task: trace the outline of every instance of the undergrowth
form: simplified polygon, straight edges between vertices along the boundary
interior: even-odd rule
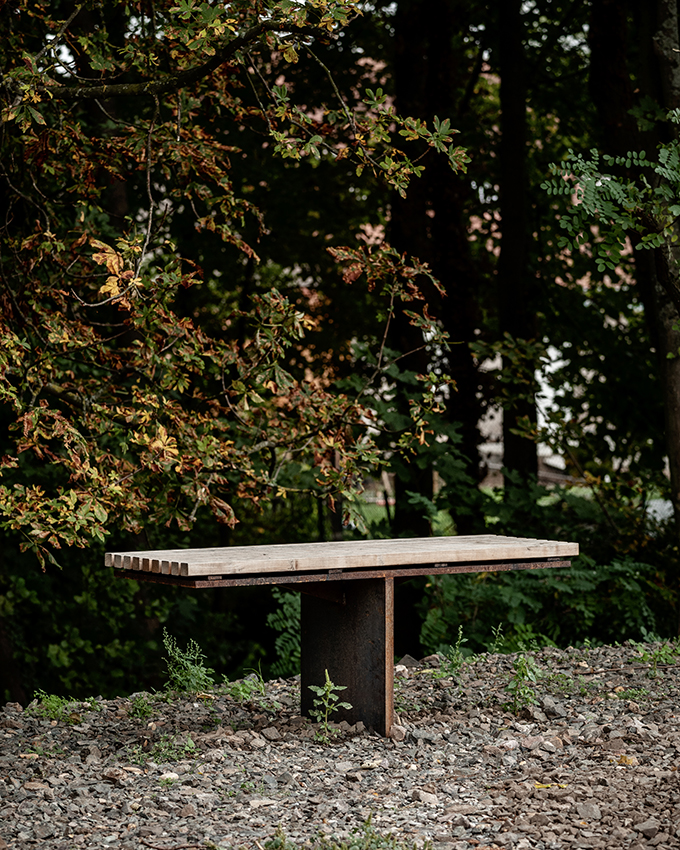
[[[313,844],[314,850],[417,850],[431,850],[431,843],[426,841],[423,845],[418,845],[414,842],[405,841],[392,835],[378,833],[372,825],[370,816],[362,827],[353,830],[348,838],[341,840],[332,836],[320,835]],[[302,846],[287,838],[280,826],[275,836],[264,843],[265,850],[302,850]],[[306,842],[305,847],[309,847]]]

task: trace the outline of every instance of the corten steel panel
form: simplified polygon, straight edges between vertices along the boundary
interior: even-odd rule
[[[241,574],[237,576],[214,575],[202,577],[185,577],[116,568],[113,575],[137,581],[148,581],[192,588],[230,587],[274,584],[284,586],[296,584],[339,582],[369,578],[408,578],[417,576],[479,572],[491,572],[545,568],[565,568],[571,566],[571,560],[559,558],[544,558],[528,561],[505,560],[481,563],[477,562],[460,564],[439,563],[390,568],[341,570],[292,574],[288,573],[255,575]]]
[[[393,719],[393,679],[394,661],[393,638],[394,614],[394,582],[392,578],[354,580],[344,586],[345,605],[306,594],[302,596],[301,637],[301,712],[308,717],[316,696],[307,686],[324,684],[326,668],[334,684],[347,686],[346,690],[339,692],[339,699],[353,705],[351,710],[340,710],[331,717],[335,721],[345,720],[352,724],[360,721],[383,736],[389,735]]]

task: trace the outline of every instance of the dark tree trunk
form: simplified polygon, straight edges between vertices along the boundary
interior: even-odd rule
[[[12,701],[19,702],[24,706],[27,702],[26,695],[19,670],[15,661],[12,643],[5,624],[4,620],[0,617],[0,698],[4,698],[4,693],[8,692]]]
[[[678,129],[667,125],[652,133],[641,133],[629,111],[635,103],[635,97],[649,96],[665,110],[680,107],[680,35],[678,29],[678,10],[676,0],[659,0],[655,3],[633,5],[634,36],[629,31],[631,24],[630,8],[616,0],[593,0],[590,30],[591,62],[590,90],[600,118],[603,132],[603,146],[606,152],[620,155],[629,150],[651,149]],[[676,531],[680,539],[680,358],[678,354],[680,347],[680,313],[670,294],[671,288],[678,283],[678,255],[664,247],[651,251],[635,251],[636,277],[652,342],[657,354],[664,402],[665,438],[669,466]],[[676,592],[680,589],[680,568],[669,579]]]
[[[474,341],[478,318],[477,296],[480,290],[480,280],[472,262],[463,200],[470,189],[465,179],[453,173],[444,158],[428,154],[424,175],[413,180],[405,199],[395,197],[392,205],[391,242],[400,251],[414,255],[428,262],[447,292],[443,300],[432,287],[425,290],[426,299],[454,342],[448,357],[447,369],[457,384],[447,410],[448,419],[462,423],[462,450],[471,479],[476,482],[479,474],[478,423],[481,416],[478,374],[467,343]],[[399,3],[395,21],[395,53],[394,68],[397,108],[401,113],[432,121],[433,117],[450,118],[455,127],[457,90],[466,88],[463,76],[469,73],[464,50],[457,44],[460,31],[465,28],[466,4],[454,0],[407,0]],[[407,481],[397,476],[395,522],[396,529],[408,527],[418,534],[429,533],[429,525],[420,512],[405,504],[404,490],[416,490],[426,496],[432,495],[432,469],[416,469]],[[392,343],[402,351],[415,348],[423,342],[419,333],[405,322],[396,324]],[[401,365],[420,372],[429,365],[423,353]],[[454,516],[459,533],[465,533],[474,516]]]
[[[502,241],[498,269],[500,323],[501,333],[510,334],[517,342],[533,340],[536,335],[536,320],[532,284],[527,267],[528,212],[526,86],[526,62],[524,52],[524,29],[521,14],[522,0],[505,0],[500,4],[499,27],[499,50],[501,118],[500,166],[500,189]],[[532,397],[516,401],[503,409],[503,461],[506,468],[519,473],[524,478],[537,474],[537,448],[533,440],[514,433],[520,419],[527,418],[532,425],[536,422],[536,404]]]

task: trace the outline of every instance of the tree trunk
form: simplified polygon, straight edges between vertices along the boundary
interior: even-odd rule
[[[462,442],[460,446],[470,476],[475,483],[479,477],[478,426],[482,411],[479,397],[479,376],[467,343],[473,341],[479,324],[478,294],[481,288],[480,279],[472,258],[468,241],[468,223],[464,209],[464,200],[471,187],[465,179],[454,174],[443,157],[428,153],[424,175],[412,181],[406,199],[393,199],[390,241],[400,251],[409,253],[428,263],[446,290],[443,300],[432,287],[424,293],[433,313],[438,316],[455,344],[447,355],[446,368],[456,383],[456,391],[452,393],[447,412],[448,419],[461,423]],[[465,79],[470,73],[464,47],[459,36],[466,26],[466,4],[455,0],[405,0],[399,3],[395,20],[395,49],[394,70],[397,107],[401,113],[432,121],[433,117],[450,118],[455,127],[458,89],[465,89]],[[431,498],[432,493],[432,469],[414,469],[408,480],[396,477],[395,527],[401,530],[408,526],[421,535],[430,524],[402,498],[405,490],[416,490]],[[422,336],[407,323],[397,323],[393,342],[401,351],[415,348],[422,343]],[[451,510],[459,533],[467,533],[475,519],[472,515],[456,516],[455,504]],[[402,367],[422,372],[429,363],[421,353],[410,362],[402,362]]]
[[[502,241],[498,269],[500,320],[501,332],[510,334],[519,343],[536,337],[536,319],[532,304],[532,287],[527,267],[528,212],[526,86],[526,62],[524,52],[524,30],[520,0],[505,0],[500,4],[499,33],[501,125],[500,158],[500,187]],[[526,417],[532,425],[536,423],[536,406],[532,397],[516,401],[503,409],[503,461],[506,468],[519,473],[524,478],[537,474],[537,448],[533,440],[514,433],[519,420]]]
[[[648,150],[677,132],[677,128],[664,125],[652,134],[640,132],[629,111],[635,103],[635,93],[631,75],[633,69],[640,96],[648,95],[665,110],[680,107],[680,52],[677,3],[670,0],[659,0],[655,3],[634,5],[635,52],[629,50],[630,39],[627,31],[631,24],[626,7],[616,0],[594,0],[590,25],[591,65],[590,89],[602,123],[604,148],[607,153],[620,155],[629,150]],[[665,426],[665,442],[669,465],[672,499],[677,536],[680,544],[680,356],[680,313],[670,294],[678,282],[678,255],[672,256],[667,248],[635,251],[636,276],[651,338],[658,360],[663,395]],[[680,569],[677,564],[674,574],[667,577],[676,594],[680,589]]]
[[[0,617],[0,699],[4,699],[5,692],[9,693],[10,700],[26,705],[27,699],[20,673],[15,661],[13,647],[4,620]]]

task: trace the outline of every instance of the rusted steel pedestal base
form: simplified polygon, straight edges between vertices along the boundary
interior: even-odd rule
[[[303,593],[301,623],[301,713],[308,716],[316,697],[308,685],[323,685],[326,668],[334,684],[346,686],[346,690],[339,693],[340,700],[351,703],[352,710],[340,710],[331,717],[335,721],[345,720],[353,724],[360,721],[383,736],[389,736],[393,720],[393,698],[394,654],[393,643],[394,608],[394,578],[374,578],[343,583],[344,600],[334,601]]]

